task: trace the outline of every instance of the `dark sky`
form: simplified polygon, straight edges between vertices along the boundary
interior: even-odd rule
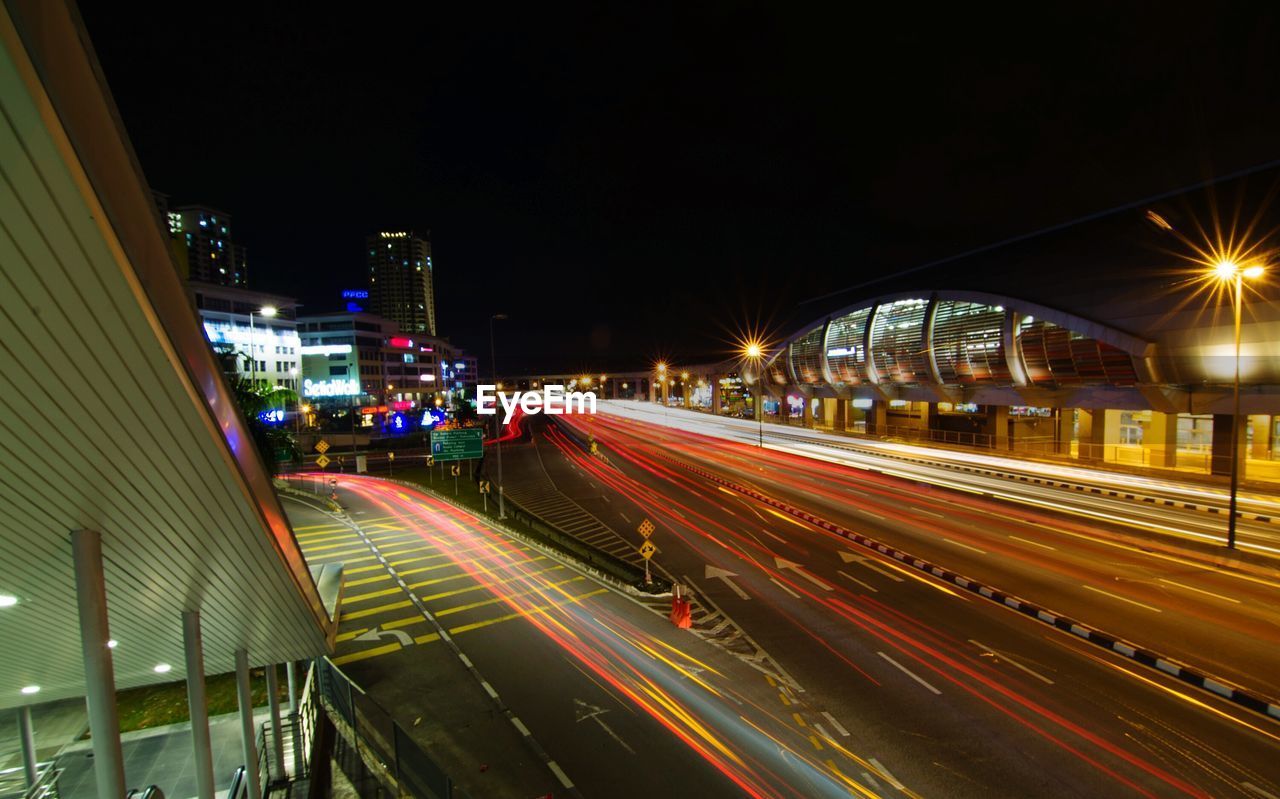
[[[1280,56],[1276,12],[1265,6],[1134,4],[1035,18],[1011,11],[985,18],[970,4],[942,13],[909,3],[900,16],[872,16],[865,6],[699,2],[676,4],[366,4],[327,16],[314,4],[135,4],[92,0],[81,10],[149,182],[178,202],[210,203],[233,214],[237,239],[249,247],[252,287],[298,295],[312,308],[336,308],[338,289],[361,285],[364,234],[381,229],[431,229],[441,332],[475,351],[487,350],[487,315],[506,311],[499,341],[503,370],[637,368],[660,355],[678,360],[724,351],[735,330],[764,325],[783,332],[819,313],[801,300],[984,244],[1280,156]]]

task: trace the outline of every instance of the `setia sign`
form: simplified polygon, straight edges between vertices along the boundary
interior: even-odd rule
[[[362,394],[360,381],[356,379],[332,379],[324,381],[314,381],[305,378],[302,392],[304,397],[319,397],[352,396]]]
[[[564,385],[547,385],[540,391],[502,393],[494,384],[479,384],[477,388],[477,412],[482,415],[496,415],[499,402],[504,412],[503,425],[509,424],[517,406],[526,414],[533,415],[540,413],[555,415],[596,412],[596,396],[594,392],[566,392]]]

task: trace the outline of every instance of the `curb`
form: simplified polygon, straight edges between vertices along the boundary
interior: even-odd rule
[[[1047,625],[1072,634],[1101,648],[1119,654],[1280,723],[1280,701],[1241,687],[1151,650],[1125,641],[1121,638],[998,589],[991,587],[840,526],[806,511],[668,456],[659,455],[664,459],[717,484],[761,502],[781,511],[896,560]]]
[[[985,468],[964,466],[944,461],[933,461],[917,457],[886,452],[877,449],[869,451],[876,456],[913,464],[919,464],[1049,487],[1071,489],[1079,492],[1143,502],[1151,504],[1210,513],[1225,516],[1228,510],[1216,506],[1173,500],[1136,493],[1099,488],[1091,485],[1048,478],[1033,477],[1028,475]],[[867,454],[867,448],[860,449],[852,445],[809,438],[791,433],[770,432],[772,436],[808,444]],[[1236,510],[1236,518],[1270,524],[1280,524],[1280,517]]]

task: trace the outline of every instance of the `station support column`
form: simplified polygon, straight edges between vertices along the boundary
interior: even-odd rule
[[[207,699],[204,671],[202,635],[199,610],[189,610],[182,613],[184,651],[188,703],[191,727],[197,794],[198,799],[213,799],[215,791]]]
[[[103,564],[101,534],[94,530],[81,529],[72,531],[71,536],[88,711],[94,756],[94,768],[99,797],[125,796],[125,776],[111,650],[108,645],[110,638],[107,614],[107,602]]]

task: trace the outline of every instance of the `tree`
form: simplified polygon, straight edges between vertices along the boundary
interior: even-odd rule
[[[229,386],[236,404],[261,456],[266,464],[273,469],[282,463],[299,460],[301,453],[291,431],[264,420],[263,416],[270,410],[284,410],[291,404],[296,406],[298,402],[297,394],[290,389],[276,386],[260,385],[255,386],[251,380],[238,375],[229,378]]]
[[[301,459],[301,453],[290,431],[265,421],[262,416],[269,410],[285,410],[289,405],[298,406],[300,400],[295,392],[286,388],[268,385],[260,381],[258,385],[243,376],[238,365],[248,370],[250,362],[249,357],[228,344],[214,344],[213,348],[236,404],[263,461],[273,470],[282,463]]]

